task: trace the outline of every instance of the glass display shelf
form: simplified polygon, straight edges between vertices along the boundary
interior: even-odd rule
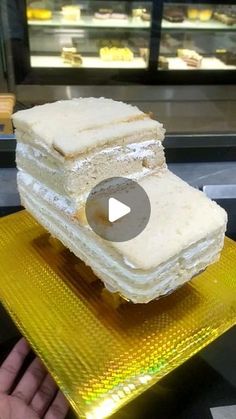
[[[83,55],[83,60],[82,64],[78,67],[75,66],[74,68],[116,68],[130,69],[128,68],[137,69],[145,69],[147,65],[143,58],[139,57],[135,57],[132,61],[103,61],[98,57],[84,57]],[[59,56],[45,56],[31,56],[31,66],[34,68],[72,68],[71,64],[63,62],[62,58]]]
[[[131,28],[138,29],[146,29],[150,28],[150,21],[147,22],[129,17],[125,19],[108,19],[100,20],[93,17],[85,17],[78,20],[74,22],[67,21],[63,19],[64,18],[60,16],[56,16],[49,20],[28,20],[28,26],[36,26],[65,27],[88,28],[120,28],[133,29]]]
[[[162,20],[162,29],[175,30],[194,30],[199,31],[211,30],[228,31],[226,32],[232,31],[236,31],[236,24],[235,24],[231,26],[225,24],[214,20],[209,20],[208,22],[194,21],[187,19],[186,19],[182,22],[170,22],[166,20]]]
[[[127,19],[108,19],[100,20],[93,17],[86,17],[75,22],[66,21],[62,17],[58,16],[50,20],[27,20],[29,26],[38,26],[43,27],[47,26],[54,27],[60,27],[97,28],[111,28],[144,29],[149,29],[151,25],[150,21],[146,22],[141,20],[137,20],[129,16]],[[209,30],[232,31],[236,31],[236,24],[230,26],[223,23],[212,20],[208,22],[192,21],[187,19],[182,22],[171,22],[163,20],[161,25],[162,29],[171,30],[183,30],[187,29],[196,31]]]
[[[236,70],[236,66],[232,65],[227,65],[224,63],[219,59],[215,57],[203,58],[202,60],[201,67],[198,68],[189,66],[181,58],[177,57],[169,57],[167,58],[168,64],[168,70],[191,70],[189,71],[196,70]]]
[[[182,2],[164,2],[161,23],[161,31],[159,48],[158,70],[182,71],[191,74],[192,70],[199,70],[198,72],[204,74],[204,71],[212,71],[216,72],[229,71],[236,70],[236,56],[235,52],[236,36],[236,11],[234,7],[229,5],[223,6],[203,3],[199,4]]]

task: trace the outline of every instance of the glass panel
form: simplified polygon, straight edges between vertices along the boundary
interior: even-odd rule
[[[162,32],[160,48],[160,54],[158,66],[159,70],[229,70],[236,69],[236,6],[224,6],[208,4],[189,4],[185,2],[177,3],[166,2],[163,13],[162,26]]]
[[[108,1],[87,1],[43,0],[27,0],[27,14],[32,67],[43,67],[58,68],[62,67],[105,68],[123,68],[142,69],[147,67],[148,62],[150,35],[150,26],[152,2]]]

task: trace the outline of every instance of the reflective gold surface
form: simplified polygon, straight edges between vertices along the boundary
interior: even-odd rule
[[[50,236],[27,212],[23,211],[0,220],[0,292],[1,300],[21,330],[41,357],[80,417],[99,419],[110,415],[190,357],[236,323],[236,243],[226,238],[224,250],[220,261],[173,294],[160,300],[144,305],[135,305],[130,303],[112,304],[104,293],[102,284],[83,263]]]

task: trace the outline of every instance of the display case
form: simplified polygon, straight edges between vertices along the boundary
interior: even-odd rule
[[[10,37],[10,45],[12,56],[12,67],[17,85],[23,83],[32,84],[106,84],[141,83],[145,84],[204,83],[211,83],[214,73],[214,83],[233,83],[236,73],[236,2],[204,1],[200,3],[193,1],[144,1],[52,0],[1,0],[5,44]]]
[[[212,2],[197,4],[189,2],[179,2],[174,4],[173,2],[164,2],[160,47],[160,53],[158,70],[209,70],[209,71],[222,70],[227,71],[236,69],[236,6],[230,5],[217,5]]]

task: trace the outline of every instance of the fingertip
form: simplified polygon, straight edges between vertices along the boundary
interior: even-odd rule
[[[27,341],[23,336],[15,345],[13,349],[13,352],[18,352],[20,355],[25,356],[31,351],[31,348],[28,342]]]
[[[45,414],[45,419],[64,419],[66,416],[69,410],[69,403],[68,401],[60,390],[59,390],[55,398],[46,415]]]

